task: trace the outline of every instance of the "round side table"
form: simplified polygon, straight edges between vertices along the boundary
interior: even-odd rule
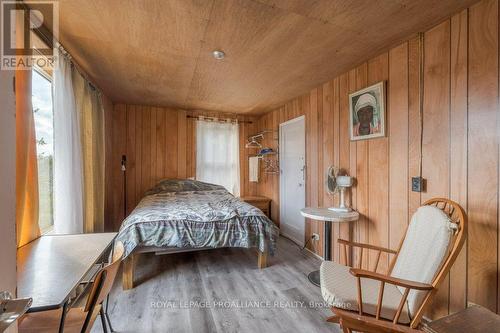
[[[331,247],[332,227],[332,223],[336,223],[353,222],[359,220],[359,214],[357,211],[343,212],[337,212],[330,210],[327,208],[320,208],[306,207],[301,210],[301,213],[304,217],[315,220],[324,221],[324,236],[323,246],[324,260],[331,260]],[[317,286],[320,286],[320,271],[318,270],[309,273],[308,277],[309,281]]]

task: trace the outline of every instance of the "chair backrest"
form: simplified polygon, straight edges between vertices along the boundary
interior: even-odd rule
[[[89,326],[90,320],[95,314],[94,310],[96,306],[100,306],[111,290],[121,262],[124,252],[124,247],[121,242],[117,242],[114,246],[112,259],[110,263],[100,269],[95,277],[85,306],[84,311],[88,313],[82,332],[85,332]]]
[[[450,200],[441,198],[437,198],[426,201],[413,215],[404,238],[401,243],[398,252],[392,263],[391,276],[431,284],[436,288],[449,271],[459,252],[465,240],[467,229],[467,218],[462,208],[456,203]],[[429,302],[430,298],[435,292],[416,291],[412,289],[407,298],[410,315],[415,320],[420,321],[424,308]]]

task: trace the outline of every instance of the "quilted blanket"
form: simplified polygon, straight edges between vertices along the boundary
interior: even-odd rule
[[[258,209],[236,198],[221,186],[190,180],[164,180],[148,191],[138,205],[122,224],[116,240],[123,242],[126,257],[137,247],[186,248],[255,247],[264,252],[274,253],[279,231],[272,221],[268,218]]]

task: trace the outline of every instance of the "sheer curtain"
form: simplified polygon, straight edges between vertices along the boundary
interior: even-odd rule
[[[83,174],[82,147],[79,116],[77,111],[73,86],[71,61],[59,50],[57,67],[53,74],[53,96],[54,118],[54,229],[56,233],[83,233]]]
[[[82,75],[79,71],[73,68],[73,86],[76,108],[79,119],[82,148],[83,180],[83,221],[83,232],[100,232],[104,231],[104,175],[105,171],[104,158],[104,112],[101,100],[101,95]]]
[[[239,196],[240,188],[239,148],[239,132],[237,123],[221,122],[198,120],[196,123],[197,152],[196,153],[196,179],[202,181],[222,185],[235,196]]]

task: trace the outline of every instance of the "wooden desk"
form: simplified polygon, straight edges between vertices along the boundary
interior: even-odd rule
[[[255,207],[260,209],[268,218],[271,218],[271,211],[270,207],[271,199],[261,196],[243,196],[245,197],[240,197],[241,200]]]
[[[116,233],[97,233],[93,234],[63,235],[45,235],[19,248],[17,252],[17,293],[20,298],[33,298],[33,302],[28,312],[36,312],[63,308],[61,322],[60,332],[62,332],[66,311],[70,304],[70,296],[76,289],[80,283],[98,262],[104,258],[111,249]]]

